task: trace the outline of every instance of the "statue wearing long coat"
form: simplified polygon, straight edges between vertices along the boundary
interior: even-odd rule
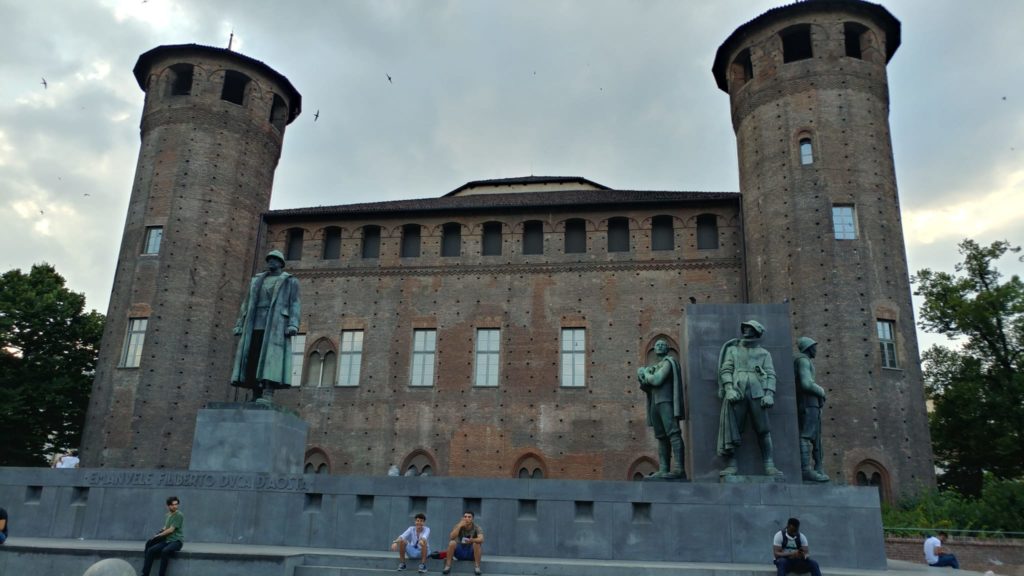
[[[300,320],[300,302],[298,281],[293,275],[282,271],[272,295],[265,326],[254,326],[255,310],[267,272],[259,273],[252,278],[249,289],[240,309],[240,313],[235,328],[241,332],[234,360],[231,381],[232,385],[251,389],[262,381],[264,386],[283,388],[291,386],[292,359],[291,338],[286,332],[291,327],[297,332]],[[259,350],[259,357],[255,375],[255,382],[246,382],[246,370],[252,348],[253,331],[260,329],[264,330],[262,345]]]

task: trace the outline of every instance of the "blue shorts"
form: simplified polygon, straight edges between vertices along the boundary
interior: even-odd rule
[[[415,558],[417,559],[422,558],[422,551],[417,543],[416,545],[407,545],[406,550],[406,556],[410,558]]]
[[[458,560],[466,561],[467,560],[474,560],[473,544],[469,543],[467,544],[463,544],[459,543],[456,547],[454,551],[454,557]]]

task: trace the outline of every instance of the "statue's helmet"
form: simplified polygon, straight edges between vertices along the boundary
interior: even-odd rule
[[[755,320],[747,320],[749,321],[742,322],[740,326],[742,331],[743,326],[749,326],[753,329],[756,334],[758,338],[762,337],[765,331],[765,328],[762,324]]]
[[[272,258],[275,258],[279,260],[284,267],[285,263],[285,259],[283,253],[278,250],[272,250],[266,255],[265,260],[266,261]]]
[[[811,347],[816,345],[818,343],[816,341],[806,336],[803,336],[797,339],[797,346],[798,350],[802,353],[806,352]]]

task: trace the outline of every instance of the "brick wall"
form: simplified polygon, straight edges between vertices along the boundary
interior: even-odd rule
[[[1024,539],[999,539],[957,538],[949,540],[947,548],[958,558],[962,569],[982,572],[991,571],[1000,576],[1024,576]],[[886,537],[886,558],[924,564],[923,553],[923,538]]]

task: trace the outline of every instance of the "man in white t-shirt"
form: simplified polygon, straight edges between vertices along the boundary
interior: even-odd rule
[[[947,552],[943,546],[943,542],[948,539],[948,534],[944,532],[939,532],[937,536],[932,536],[926,539],[923,546],[926,563],[930,566],[935,567],[943,567],[948,566],[954,569],[959,569],[959,563],[955,555]]]
[[[773,547],[774,563],[777,569],[777,576],[786,576],[789,572],[805,573],[809,572],[814,576],[821,576],[820,568],[817,562],[809,557],[808,544],[806,537],[799,531],[800,521],[796,518],[789,518],[785,529],[777,531],[773,540]]]
[[[55,468],[77,468],[80,462],[77,451],[72,451],[67,454],[59,458]]]
[[[406,569],[406,557],[419,559],[418,573],[427,573],[425,562],[429,554],[428,545],[430,530],[425,524],[426,516],[419,512],[414,519],[415,525],[409,527],[397,538],[392,542],[391,551],[398,551],[400,562],[397,570],[402,571]]]

